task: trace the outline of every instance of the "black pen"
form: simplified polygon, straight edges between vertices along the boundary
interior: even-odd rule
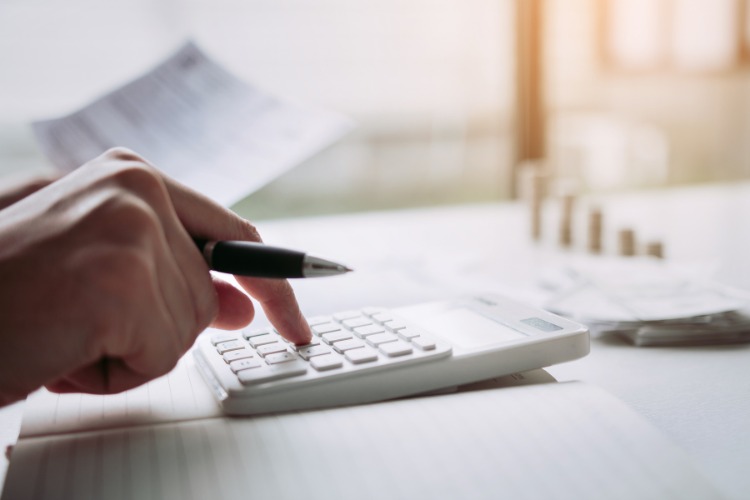
[[[338,275],[352,271],[352,269],[337,263],[308,255],[302,252],[283,248],[270,246],[260,243],[241,241],[213,241],[201,239],[193,239],[203,255],[210,269],[236,275],[278,279],[320,277]]]

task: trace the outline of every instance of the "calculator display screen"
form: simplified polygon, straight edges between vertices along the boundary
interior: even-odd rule
[[[478,313],[470,309],[459,307],[440,312],[429,318],[420,318],[419,323],[424,327],[459,347],[468,348],[476,348],[524,338],[524,334],[501,323]]]

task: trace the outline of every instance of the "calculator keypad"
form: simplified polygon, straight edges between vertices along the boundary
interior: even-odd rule
[[[314,335],[309,344],[302,346],[295,346],[282,337],[272,328],[249,330],[241,333],[223,332],[214,334],[210,339],[210,344],[218,356],[242,385],[249,386],[304,375],[328,376],[332,374],[354,370],[364,370],[381,365],[405,362],[410,359],[434,357],[450,351],[450,347],[437,344],[434,339],[420,330],[391,315],[388,311],[381,308],[367,308],[360,311],[347,311],[330,316],[310,318],[308,322]]]

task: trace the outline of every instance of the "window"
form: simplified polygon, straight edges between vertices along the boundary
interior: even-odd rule
[[[559,175],[578,179],[588,190],[599,191],[620,188],[741,179],[750,176],[750,95],[747,91],[750,75],[748,52],[750,19],[747,0],[568,0],[561,2],[547,0],[547,48],[550,161]]]
[[[269,185],[242,206],[255,217],[394,207],[507,197],[511,191],[509,181],[513,155],[512,126],[514,39],[514,0],[284,0],[134,0],[115,2],[72,0],[63,3],[37,0],[9,0],[0,4],[0,63],[5,70],[0,83],[0,164],[29,169],[42,163],[26,124],[34,118],[66,113],[156,63],[188,36],[242,77],[276,94],[333,108],[353,117],[360,126],[350,137]]]

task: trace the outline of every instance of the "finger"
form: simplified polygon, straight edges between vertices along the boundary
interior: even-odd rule
[[[185,351],[193,344],[196,336],[204,329],[206,325],[199,326],[196,321],[195,309],[196,293],[191,287],[188,281],[189,270],[180,264],[164,235],[160,234],[157,241],[153,243],[155,247],[155,265],[156,277],[155,284],[159,291],[166,311],[169,315],[173,327],[170,331],[177,336],[175,340]],[[146,333],[150,334],[167,335],[169,331]]]
[[[67,393],[113,394],[137,387],[152,380],[154,378],[134,371],[119,360],[109,358],[106,364],[99,362],[88,365],[55,382],[45,385],[49,391],[62,394]]]
[[[262,241],[256,229],[250,223],[228,210],[216,204],[205,196],[179,184],[166,177],[165,182],[176,211],[182,223],[189,233],[197,237],[216,240],[229,240]],[[242,277],[236,277],[241,285],[255,298],[259,301],[268,318],[282,336],[293,342],[300,344],[308,343],[312,337],[309,327],[303,317],[291,286],[284,280],[253,279]]]
[[[218,297],[219,311],[211,326],[217,328],[232,330],[238,329],[246,326],[253,320],[254,314],[254,310],[252,302],[247,295],[233,286],[229,283],[214,276],[213,283]]]
[[[285,280],[266,279],[242,277],[238,276],[237,280],[261,305],[268,318],[280,334],[288,340],[298,345],[303,345],[309,343],[312,337],[309,326],[305,320],[299,307],[290,284]]]
[[[208,266],[192,238],[180,220],[174,206],[169,202],[159,207],[168,250],[171,256],[179,270],[181,280],[189,294],[193,307],[182,309],[182,315],[189,315],[194,322],[195,328],[189,346],[195,336],[211,324],[218,312],[217,291],[213,285]],[[165,197],[169,195],[165,191]]]
[[[253,225],[233,212],[217,204],[209,198],[202,194],[178,183],[165,175],[164,181],[178,217],[182,224],[191,236],[213,240],[240,240],[261,242],[261,237]]]
[[[31,176],[26,173],[22,173],[3,180],[3,184],[0,188],[0,209],[7,207],[47,186],[59,178],[58,174],[51,174],[44,176],[37,175]]]
[[[198,328],[198,333],[210,325],[224,325],[229,328],[238,328],[246,325],[245,318],[253,318],[252,302],[244,296],[240,297],[224,285],[214,286],[206,262],[195,244],[193,237],[212,239],[235,239],[260,241],[258,234],[253,226],[230,211],[216,204],[208,198],[192,190],[161,174],[161,185],[164,189],[163,196],[157,196],[153,203],[163,223],[165,236],[177,264],[183,273],[183,277],[192,296],[194,317]],[[224,309],[219,311],[218,293],[223,293]]]
[[[131,371],[143,376],[147,380],[167,373],[187,349],[184,332],[181,333],[179,324],[170,312],[169,299],[162,294],[159,273],[145,272],[137,277],[140,300],[132,305],[131,313],[120,319],[122,326],[122,335],[106,335],[100,354],[118,363],[125,364]],[[86,382],[94,386],[98,383],[107,385],[108,381],[97,381],[95,371],[84,372],[92,378]],[[108,372],[107,370],[99,370],[99,378]]]
[[[181,286],[185,293],[188,300],[182,304],[178,312],[183,318],[189,318],[191,325],[184,338],[186,346],[191,346],[196,336],[214,321],[219,311],[218,290],[214,285],[207,265],[192,239],[176,217],[174,210],[170,207],[164,216],[165,250],[165,259],[169,275],[175,282],[173,286]]]
[[[178,313],[183,317],[189,317],[196,325],[187,345],[191,345],[196,335],[210,324],[217,312],[217,304],[216,295],[209,272],[208,267],[189,233],[183,225],[172,200],[170,191],[166,184],[165,177],[144,160],[139,160],[140,167],[134,169],[130,176],[121,180],[127,182],[130,187],[143,197],[158,217],[166,241],[165,252],[175,263],[179,271],[174,275],[179,277],[192,302],[192,307],[183,307]],[[133,154],[125,152],[121,160],[129,160]]]
[[[44,386],[47,390],[53,393],[62,394],[84,392],[77,386],[71,383],[66,380],[62,380],[47,384]]]

